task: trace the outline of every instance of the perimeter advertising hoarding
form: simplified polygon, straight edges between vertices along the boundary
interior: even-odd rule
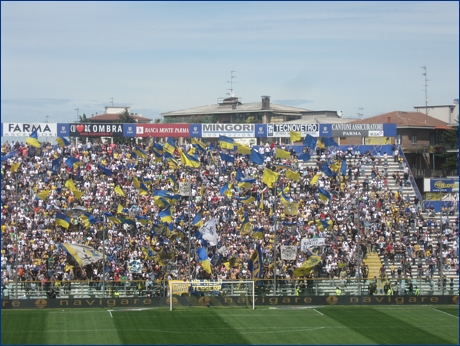
[[[136,124],[132,123],[127,123],[129,124],[123,124],[123,137],[136,137]]]
[[[58,123],[57,126],[57,136],[60,137],[69,137],[70,135],[70,124],[66,123],[67,124],[62,123]]]
[[[340,124],[331,124],[332,132],[332,137],[383,137],[384,135],[384,129],[383,124],[356,124],[342,123]]]
[[[452,179],[442,178],[436,179],[433,178],[429,179],[424,179],[424,183],[425,191],[432,192],[446,192],[444,193],[453,192],[458,192],[459,190],[459,179]],[[429,185],[426,183],[429,182]]]
[[[458,295],[408,296],[394,296],[376,295],[350,296],[352,295],[338,296],[255,296],[255,306],[311,306],[346,305],[350,306],[355,305],[402,305],[406,306],[423,305],[445,305],[447,304],[458,305]],[[129,297],[125,298],[79,298],[68,299],[64,298],[52,299],[2,299],[2,309],[42,309],[87,308],[152,307],[169,307],[170,303],[170,298],[160,297],[146,298],[148,297],[140,297],[136,298]],[[240,297],[234,296],[202,296],[198,298],[193,296],[178,296],[173,298],[173,306],[243,306],[252,305],[252,297],[248,295]]]
[[[307,136],[308,134],[314,137],[319,137],[319,130],[320,124],[267,124],[267,137],[275,137],[290,138],[290,131],[300,132],[300,133],[303,138]]]
[[[136,137],[190,137],[190,124],[137,124],[136,129]]]
[[[73,137],[123,137],[123,129],[125,124],[103,123],[105,124],[70,124],[70,136]]]
[[[57,137],[57,123],[3,123],[3,131],[2,136],[9,137],[28,137],[33,131],[37,130],[37,135],[44,137]]]
[[[255,128],[256,124],[227,124],[192,124],[192,133],[195,133],[194,127],[197,125],[201,125],[201,138],[216,138],[220,136],[220,135],[230,137],[236,138],[255,137]]]

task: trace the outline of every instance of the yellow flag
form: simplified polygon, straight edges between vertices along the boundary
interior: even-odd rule
[[[324,144],[320,141],[317,141],[317,148],[324,149],[325,148]]]
[[[81,197],[84,193],[84,191],[80,191],[76,189],[71,192],[73,192],[75,197],[77,200],[81,198]]]
[[[51,190],[43,190],[36,194],[36,196],[43,200],[47,200],[46,199],[49,195],[51,192]]]
[[[260,210],[263,210],[264,208],[263,193],[261,195],[259,207]]]
[[[300,174],[298,172],[294,172],[290,170],[287,170],[286,173],[286,177],[295,181],[300,181]]]
[[[139,180],[135,177],[133,177],[133,186],[137,188],[138,189],[140,189],[140,184]]]
[[[204,192],[204,184],[202,184],[200,190],[200,196],[203,196]]]
[[[291,155],[289,151],[284,150],[280,148],[276,148],[276,150],[275,157],[278,158],[289,159]]]
[[[239,154],[248,155],[252,154],[251,153],[251,149],[245,145],[242,144],[237,142],[234,142],[234,143],[236,146]]]
[[[337,160],[331,165],[331,169],[332,171],[337,173],[340,170],[341,166],[341,162]]]
[[[17,172],[21,164],[21,162],[17,162],[17,163],[12,164],[10,170],[11,173]]]
[[[311,179],[310,184],[311,185],[312,185],[316,184],[319,178],[322,174],[323,173],[318,173]]]
[[[126,197],[122,189],[118,184],[114,189],[114,193],[115,192],[119,195],[125,197]]]
[[[73,191],[77,190],[72,179],[71,178],[66,181],[65,186],[66,187],[71,191],[73,192]]]
[[[279,174],[279,173],[273,171],[267,168],[265,168],[263,172],[262,181],[270,188],[272,188],[274,183],[277,181]]]
[[[290,131],[290,141],[293,142],[297,142],[301,140],[301,133],[299,132],[294,131]]]
[[[117,209],[117,214],[122,214],[123,212],[123,206],[120,204],[118,204]]]

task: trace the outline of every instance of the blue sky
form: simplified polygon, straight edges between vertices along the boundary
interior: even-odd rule
[[[74,122],[79,114],[101,114],[113,99],[114,106],[131,106],[131,111],[155,119],[160,113],[217,103],[217,99],[227,96],[231,71],[235,71],[233,89],[242,102],[260,102],[262,95],[270,95],[272,102],[314,110],[342,110],[344,117],[351,118],[362,112],[365,118],[395,110],[408,111],[425,103],[423,66],[427,67],[429,105],[452,104],[459,93],[459,2],[179,2],[1,2],[1,122]]]

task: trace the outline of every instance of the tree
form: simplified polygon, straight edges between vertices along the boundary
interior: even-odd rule
[[[89,123],[90,121],[86,116],[86,114],[81,115],[83,116],[79,116],[79,123]]]
[[[125,109],[121,114],[120,112],[119,118],[119,122],[122,123],[136,123],[136,121],[129,113],[128,109],[126,107]]]
[[[157,124],[161,123],[161,119],[160,118],[156,118],[154,121],[155,124]]]
[[[459,137],[458,124],[458,118],[457,120],[457,126],[453,126],[451,130],[445,131],[444,136],[444,146],[446,150],[453,149],[458,149],[458,141]],[[459,163],[458,156],[458,152],[449,152],[445,151],[441,156],[446,160],[440,167],[447,171],[454,170],[458,170]]]

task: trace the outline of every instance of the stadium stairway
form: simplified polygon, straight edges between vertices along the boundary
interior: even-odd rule
[[[377,283],[378,283],[377,287],[378,289],[383,288],[383,284],[380,281],[380,274],[379,276],[381,266],[382,264],[379,256],[375,253],[369,253],[371,254],[367,254],[367,258],[363,261],[367,265],[369,269],[368,278],[369,282],[372,282],[374,275],[377,279]]]

